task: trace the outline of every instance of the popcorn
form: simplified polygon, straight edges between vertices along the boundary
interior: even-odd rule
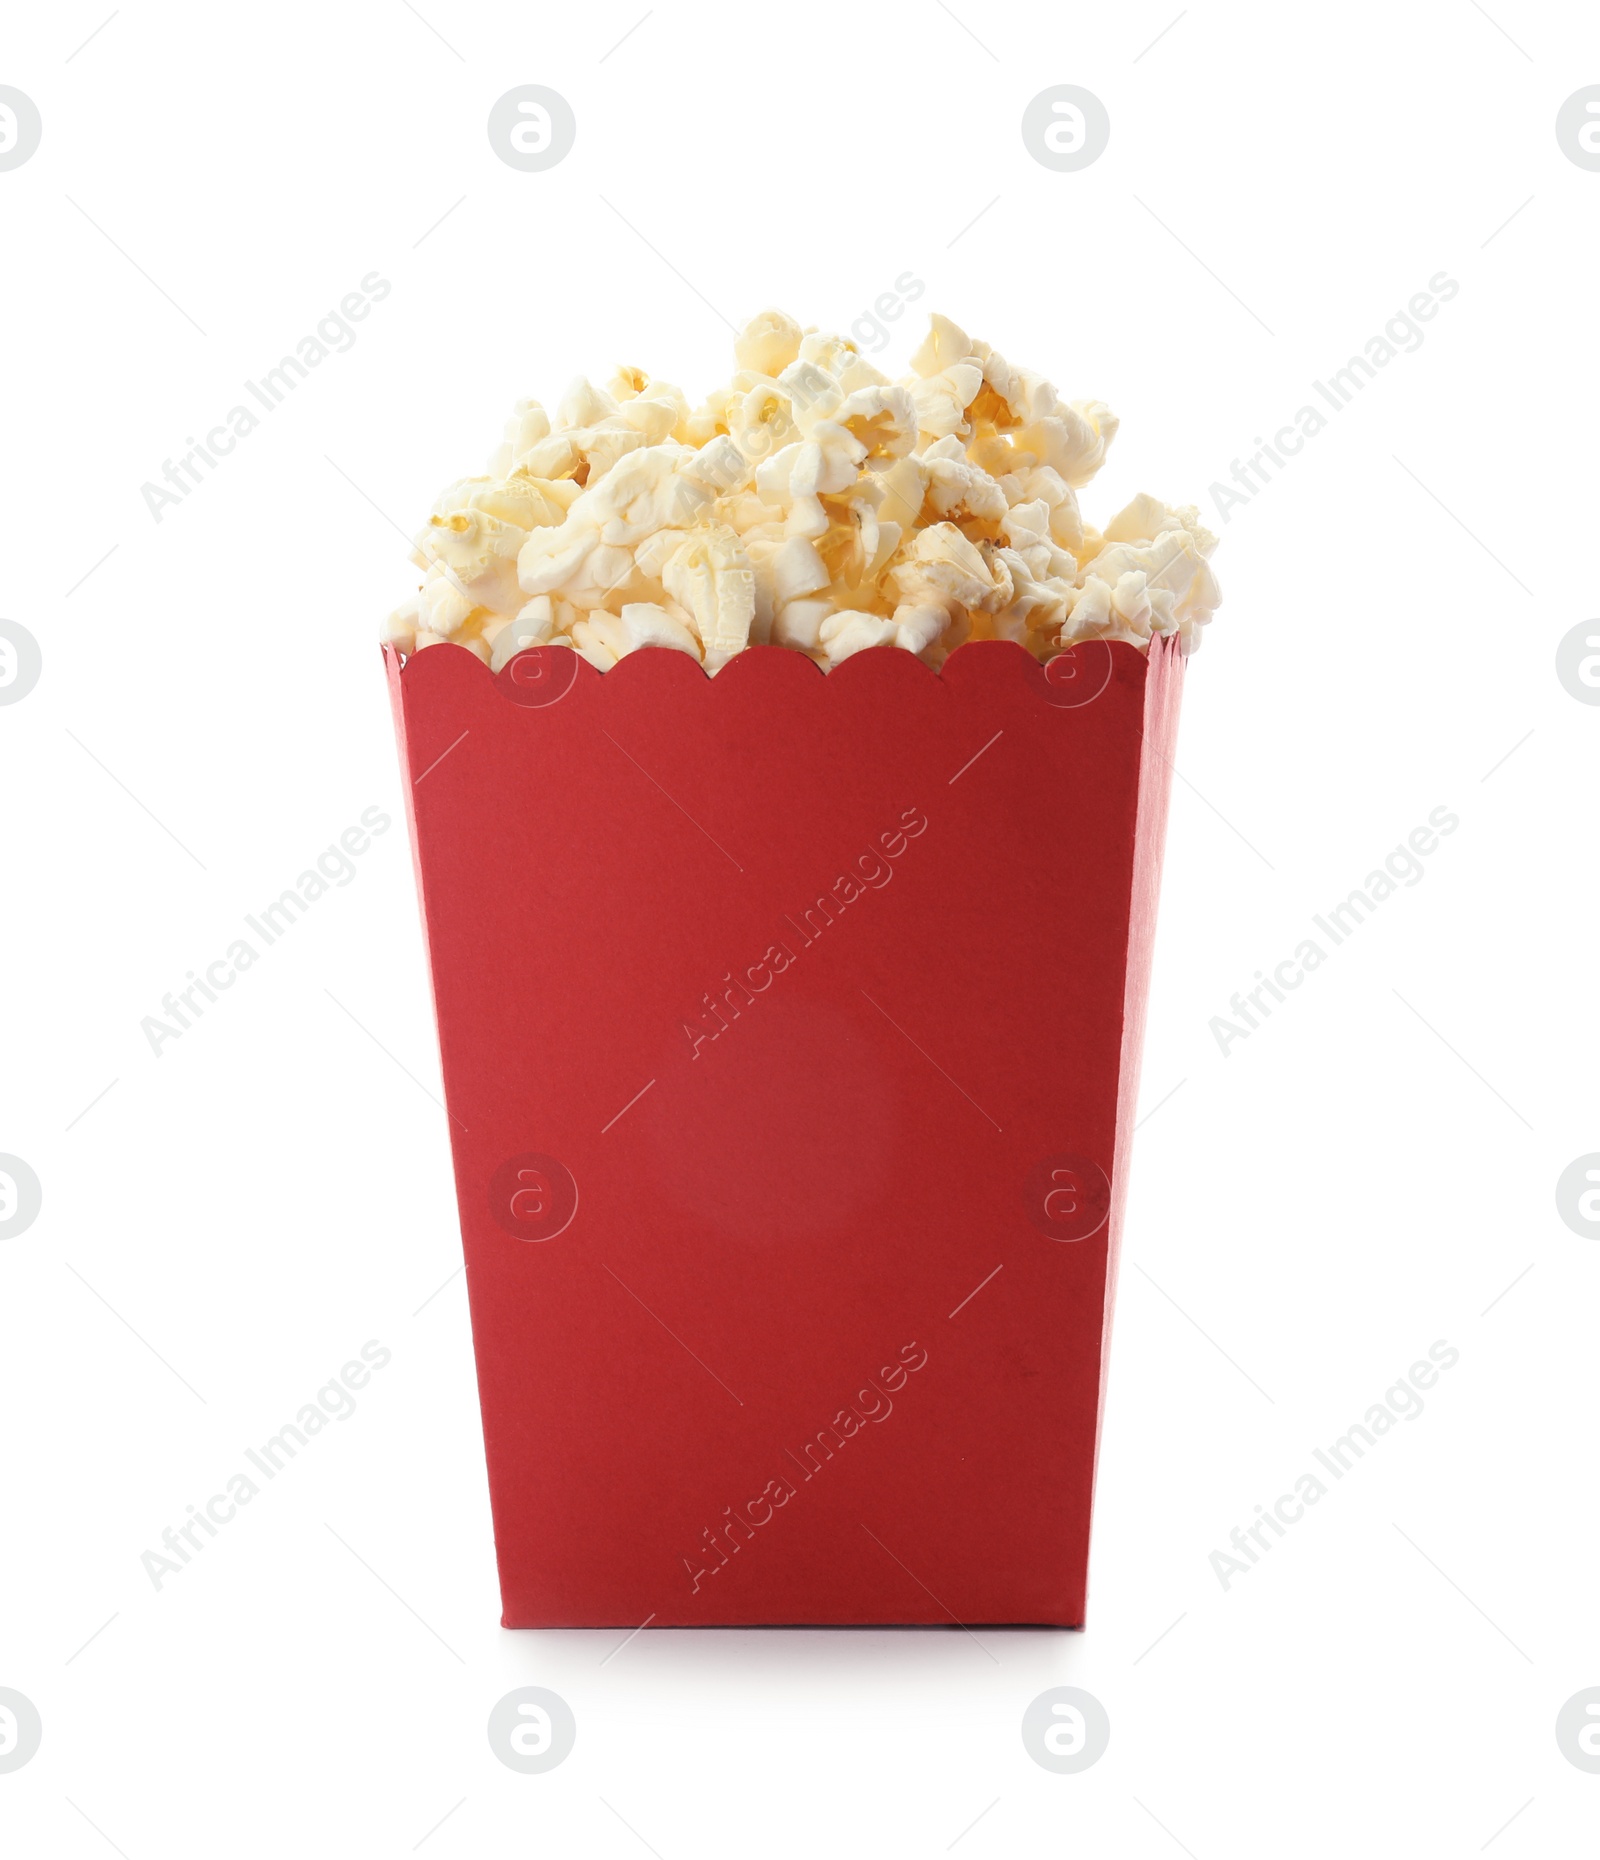
[[[813,594],[828,586],[831,575],[812,541],[805,537],[797,536],[786,539],[778,548],[770,563],[775,595],[778,605],[783,606],[800,597]]]
[[[694,630],[701,644],[707,669],[713,671],[746,646],[755,610],[754,574],[737,534],[725,525],[710,525],[691,533],[667,562],[661,575],[666,589],[681,606],[692,614]]]
[[[383,642],[406,654],[443,643],[466,647],[496,672],[530,645],[568,646],[603,671],[642,646],[685,652],[713,674],[750,644],[802,651],[825,669],[882,645],[914,653],[935,668],[966,640],[1011,639],[1043,661],[1085,639],[1120,639],[1141,648],[1167,635],[1192,652],[1221,597],[1209,560],[1216,543],[1195,510],[1139,494],[1098,531],[1084,524],[1076,495],[1097,474],[1118,431],[1117,417],[1099,400],[1062,401],[1051,384],[937,314],[900,381],[885,378],[848,339],[766,309],[737,335],[733,378],[694,408],[680,389],[630,365],[615,369],[603,387],[578,377],[550,413],[535,399],[516,402],[485,474],[457,479],[440,494],[411,554],[423,579],[380,628]]]
[[[804,333],[794,321],[781,311],[769,309],[757,315],[736,338],[735,353],[739,368],[774,377],[798,357]]]
[[[620,623],[625,639],[621,652],[630,651],[642,646],[655,645],[684,651],[700,661],[702,657],[700,644],[691,628],[668,613],[664,607],[654,603],[628,603],[621,607]]]

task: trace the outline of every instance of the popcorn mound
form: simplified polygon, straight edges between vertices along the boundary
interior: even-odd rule
[[[458,480],[440,496],[410,558],[425,574],[418,592],[388,618],[382,639],[405,653],[448,642],[464,647],[497,671],[525,646],[570,646],[603,671],[642,645],[683,650],[712,674],[748,645],[788,646],[829,668],[867,647],[900,646],[935,667],[967,640],[1010,639],[1044,660],[1084,639],[1120,639],[1141,647],[1166,634],[1192,652],[1221,595],[1207,560],[1216,543],[1192,506],[1170,507],[1142,493],[1098,531],[1083,524],[1076,494],[1099,470],[1119,422],[1101,401],[1060,402],[1053,387],[936,314],[903,379],[891,383],[849,341],[768,310],[750,322],[735,341],[736,374],[695,410],[680,389],[634,368],[620,368],[602,391],[580,377],[550,417],[536,400],[518,402],[486,475]]]

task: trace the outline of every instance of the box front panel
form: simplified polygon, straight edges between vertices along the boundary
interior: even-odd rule
[[[757,649],[710,680],[681,654],[640,652],[603,677],[570,654],[528,653],[496,678],[464,652],[425,651],[397,674],[461,1210],[506,1619],[508,1625],[1081,1622],[1101,1356],[1147,661],[1126,646],[1078,654],[1074,684],[1003,644],[963,648],[937,677],[904,652],[866,652],[825,678],[799,654]]]

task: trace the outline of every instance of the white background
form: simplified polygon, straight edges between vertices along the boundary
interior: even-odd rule
[[[1595,611],[1595,250],[1600,181],[1557,147],[1557,107],[1600,76],[1600,19],[1574,5],[1214,5],[1160,6],[654,6],[541,7],[125,5],[100,31],[101,7],[40,7],[10,20],[0,77],[38,103],[43,145],[0,183],[6,278],[3,611],[42,643],[39,687],[0,717],[8,886],[0,1145],[39,1172],[44,1213],[0,1248],[1,1681],[38,1705],[44,1746],[0,1784],[0,1840],[15,1855],[645,1853],[1044,1855],[1588,1853],[1600,1788],[1556,1747],[1557,1709],[1600,1678],[1592,1371],[1600,1249],[1557,1217],[1556,1177],[1600,1142],[1593,1073],[1594,767],[1600,716],[1557,682],[1556,644]],[[1207,509],[1227,599],[1188,680],[1084,1633],[654,1633],[501,1631],[446,1135],[376,622],[413,583],[402,539],[446,480],[481,467],[511,400],[626,359],[703,393],[732,367],[727,323],[775,301],[806,321],[843,327],[909,270],[932,306],[1124,421],[1088,514],[1102,520],[1138,488]],[[373,804],[397,829],[159,1060],[139,1024]],[[394,1360],[328,1432],[158,1593],[139,1562],[372,1337]],[[139,490],[374,269],[393,291],[275,415],[158,525]],[[1224,1057],[1207,1024],[1440,805],[1461,827],[1284,1007]],[[1218,525],[1208,492],[1442,269],[1460,294],[1269,487]],[[1442,1337],[1461,1353],[1430,1398],[1225,1590],[1208,1560]],[[577,1715],[576,1752],[548,1775],[513,1774],[488,1749],[489,1707],[524,1683],[556,1689]],[[1058,1683],[1090,1689],[1111,1714],[1110,1750],[1081,1775],[1048,1774],[1022,1748],[1023,1708]],[[577,146],[543,175],[504,166],[484,133],[494,99],[532,81],[571,100]],[[1064,81],[1105,100],[1111,146],[1082,173],[1051,173],[1022,146],[1024,105]],[[882,359],[898,374],[918,331],[907,316]]]

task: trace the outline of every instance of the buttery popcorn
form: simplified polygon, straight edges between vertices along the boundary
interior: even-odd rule
[[[869,647],[898,646],[935,667],[966,640],[1011,639],[1042,660],[1087,638],[1120,639],[1141,647],[1166,634],[1193,651],[1221,596],[1207,559],[1216,545],[1192,506],[1172,507],[1142,493],[1097,531],[1083,521],[1076,495],[1100,469],[1119,422],[1101,401],[1060,402],[1054,387],[938,315],[899,382],[881,375],[850,341],[766,309],[737,336],[734,377],[693,410],[681,390],[634,367],[619,368],[602,389],[580,377],[550,416],[536,400],[518,401],[485,476],[459,479],[439,496],[410,558],[424,574],[418,591],[387,619],[381,637],[405,653],[448,642],[468,649],[496,671],[528,645],[569,646],[603,671],[642,645],[685,651],[712,674],[749,644],[772,644],[803,652],[827,668]]]

